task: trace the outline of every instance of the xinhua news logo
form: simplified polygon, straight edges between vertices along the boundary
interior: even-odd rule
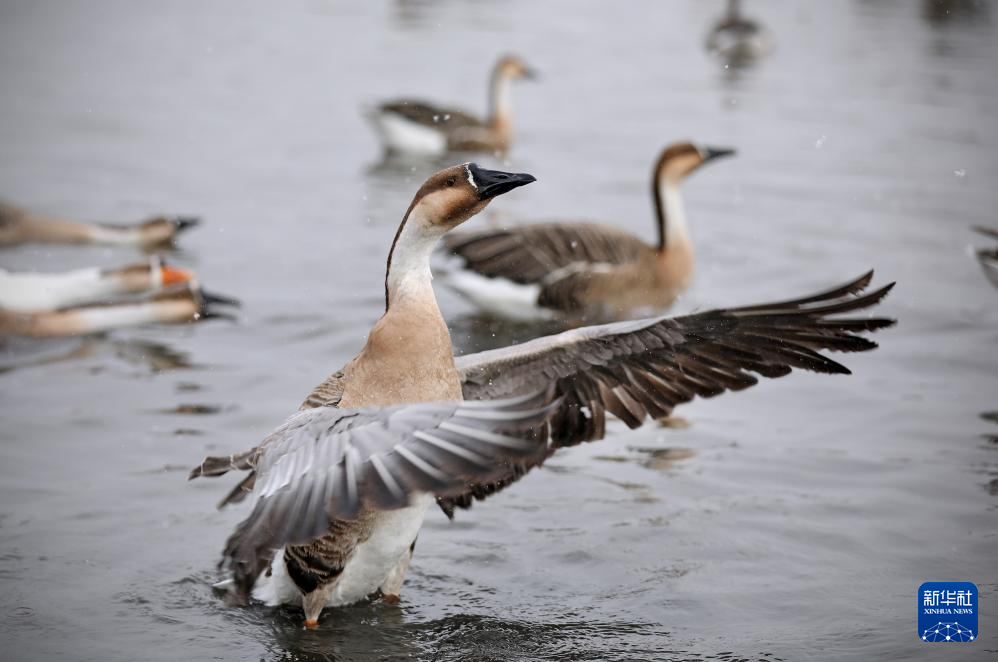
[[[926,642],[938,643],[973,642],[978,636],[978,591],[975,584],[968,582],[925,582],[918,588],[918,628],[920,638]]]

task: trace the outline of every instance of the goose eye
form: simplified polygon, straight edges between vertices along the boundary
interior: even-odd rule
[[[456,181],[454,177],[451,177],[446,180],[446,186],[448,187],[452,187],[455,185]]]

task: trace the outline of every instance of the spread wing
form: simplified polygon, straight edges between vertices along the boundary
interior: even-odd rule
[[[252,469],[256,472],[254,509],[228,539],[224,554],[239,587],[247,594],[256,578],[282,544],[304,544],[327,531],[331,520],[355,519],[360,509],[389,510],[405,507],[415,493],[429,493],[444,497],[464,493],[469,483],[490,483],[504,480],[541,463],[549,454],[545,422],[557,404],[549,390],[500,401],[423,403],[381,408],[347,409],[320,407],[298,411],[256,448],[229,458],[208,458],[189,476],[220,475],[231,469]]]
[[[594,223],[546,223],[501,230],[485,230],[448,233],[443,240],[445,249],[461,258],[467,268],[489,278],[504,278],[520,284],[548,284],[561,278],[603,265],[620,265],[633,261],[644,251],[651,250],[649,246],[636,237],[612,227]]]
[[[895,320],[861,315],[841,317],[837,315],[858,312],[877,304],[894,284],[863,294],[873,276],[871,272],[850,283],[805,298],[746,307],[713,310],[673,318],[660,317],[581,328],[505,348],[460,357],[456,360],[466,400],[504,397],[553,386],[552,397],[562,398],[550,421],[553,448],[603,438],[607,413],[613,414],[635,429],[649,416],[657,418],[669,415],[675,406],[693,399],[741,390],[756,384],[759,376],[774,378],[788,374],[795,368],[824,373],[850,373],[846,367],[820,352],[825,351],[854,352],[871,350],[878,345],[860,334],[893,325]],[[443,508],[470,505],[476,489],[485,496],[503,485],[477,485],[458,498],[450,498]]]
[[[485,126],[481,120],[462,111],[450,108],[441,107],[415,100],[398,100],[382,104],[379,108],[380,112],[394,113],[412,122],[426,126],[451,129],[464,128],[480,128]]]

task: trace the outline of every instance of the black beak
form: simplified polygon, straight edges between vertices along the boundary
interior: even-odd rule
[[[507,192],[513,189],[537,181],[534,176],[524,173],[512,173],[481,168],[476,164],[472,163],[467,166],[474,184],[478,191],[479,200],[486,200]]]
[[[726,148],[704,147],[703,150],[705,154],[704,161],[709,161],[718,158],[736,154],[735,149]]]
[[[200,224],[200,219],[196,217],[177,217],[171,220],[175,226],[178,233],[187,229],[193,228]]]
[[[213,305],[226,305],[236,307],[241,307],[241,302],[237,299],[228,297],[208,292],[202,289],[200,290],[200,294],[206,308],[208,308]]]
[[[199,289],[198,292],[201,301],[199,314],[201,320],[208,319],[223,319],[234,323],[238,320],[237,316],[228,311],[222,311],[218,310],[218,306],[231,306],[238,307],[242,304],[236,299],[215,294]]]
[[[540,75],[536,69],[528,67],[524,67],[522,73],[522,78],[528,80],[537,81],[540,77]]]

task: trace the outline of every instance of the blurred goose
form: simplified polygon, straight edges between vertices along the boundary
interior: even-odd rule
[[[607,412],[635,428],[649,416],[666,416],[676,404],[754,385],[757,374],[777,378],[799,368],[827,373],[849,373],[846,367],[821,354],[819,350],[865,351],[877,345],[858,334],[892,325],[892,320],[867,316],[832,317],[871,308],[891,286],[863,294],[873,273],[835,289],[791,301],[704,312],[671,319],[662,317],[583,328],[514,346],[453,359],[451,340],[433,294],[429,254],[444,233],[481,211],[493,197],[535,180],[531,175],[496,172],[465,163],[436,173],[417,191],[389,250],[385,282],[387,310],[374,326],[361,353],[308,394],[300,409],[257,446],[243,453],[205,459],[189,477],[218,476],[237,469],[249,472],[219,506],[254,496],[253,510],[236,528],[225,545],[223,563],[232,576],[225,584],[239,597],[303,606],[307,627],[315,627],[323,607],[350,604],[380,593],[386,601],[396,603],[426,510],[435,501],[449,514],[509,485],[560,447],[603,437]]]
[[[706,44],[707,50],[716,54],[726,62],[735,66],[748,64],[772,51],[772,38],[769,32],[756,21],[745,18],[740,11],[741,0],[728,0],[726,14],[717,22],[708,35]]]
[[[440,266],[440,281],[490,314],[518,320],[548,319],[561,316],[592,316],[608,319],[623,319],[640,310],[661,310],[669,306],[690,281],[694,268],[694,251],[688,232],[680,188],[682,181],[706,162],[735,153],[730,149],[708,147],[682,141],[665,148],[654,165],[651,184],[658,236],[655,246],[610,225],[579,222],[552,222],[505,229],[490,229],[452,233],[444,239],[444,248],[458,258]]]
[[[401,99],[380,105],[368,114],[387,151],[426,154],[441,154],[447,151],[471,151],[506,152],[512,140],[512,117],[511,88],[513,80],[533,78],[536,74],[517,57],[508,56],[500,59],[492,71],[489,90],[490,116],[485,121],[456,109],[438,106],[411,99]]]
[[[0,201],[0,246],[9,246],[24,243],[62,243],[77,244],[88,243],[143,246],[147,247],[171,243],[180,231],[196,226],[199,222],[197,218],[183,217],[155,217],[137,225],[120,225],[74,221],[32,213],[12,205]]]
[[[980,265],[987,279],[996,287],[998,287],[998,247],[994,247],[987,249],[977,249],[976,254]],[[977,226],[973,229],[982,235],[998,240],[998,230],[981,226]]]
[[[192,280],[193,274],[188,271],[169,266],[159,256],[153,256],[148,261],[113,269],[87,268],[58,273],[10,272],[0,268],[0,309],[23,312],[53,310],[90,303],[103,302],[122,295],[151,293],[160,289]]]
[[[199,288],[192,280],[158,292],[144,299],[71,307],[58,310],[28,313],[5,310],[0,310],[0,336],[58,337],[77,336],[102,332],[120,328],[150,324],[183,324],[210,318],[232,318],[228,313],[218,311],[217,305],[238,305],[237,300],[206,293]]]

